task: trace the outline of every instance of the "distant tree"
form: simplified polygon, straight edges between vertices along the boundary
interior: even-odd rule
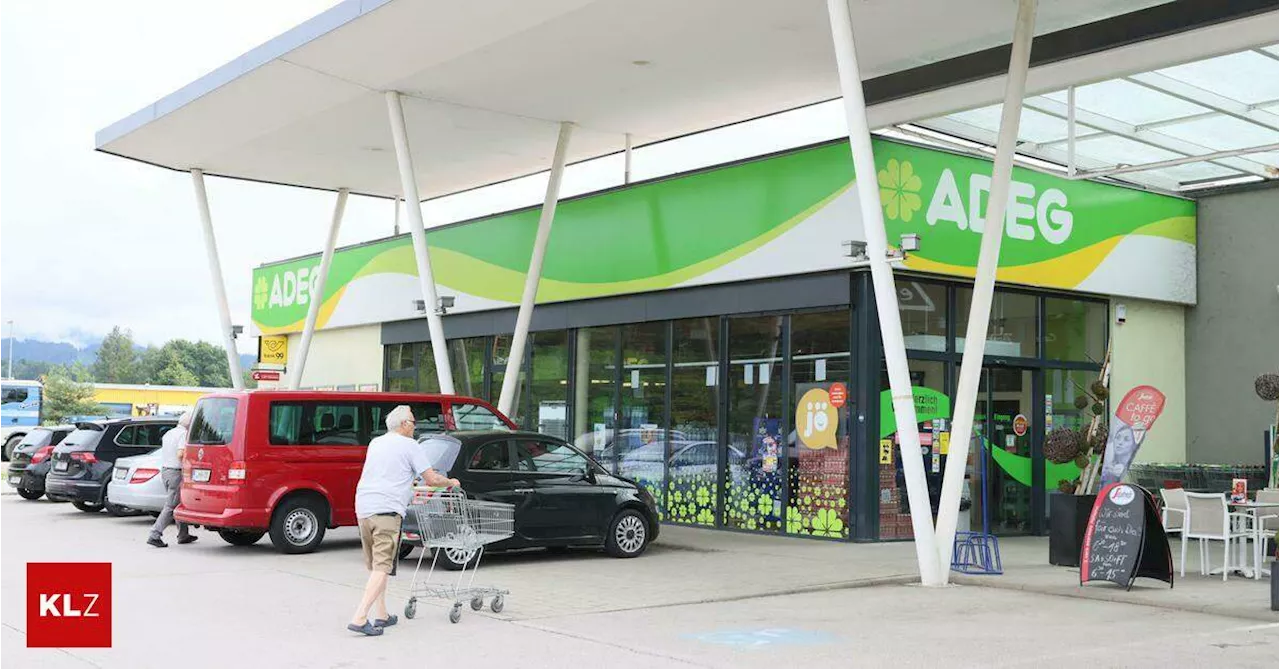
[[[116,326],[102,341],[92,370],[95,381],[106,383],[136,383],[140,380],[139,371],[139,359],[131,333]]]
[[[32,380],[37,380],[46,375],[57,365],[44,361],[33,361],[25,359],[18,359],[14,365],[14,378]],[[8,372],[7,362],[3,369]]]
[[[43,411],[46,422],[53,424],[61,423],[69,417],[87,415],[96,415],[104,413],[94,397],[94,387],[89,383],[76,381],[66,368],[56,367],[45,377],[44,386]]]
[[[231,386],[231,379],[225,350],[221,347],[208,342],[201,341],[192,343],[184,358],[184,363],[199,379],[199,385],[205,387],[226,388]]]
[[[158,373],[154,380],[157,385],[184,386],[195,386],[200,385],[198,377],[175,359]]]

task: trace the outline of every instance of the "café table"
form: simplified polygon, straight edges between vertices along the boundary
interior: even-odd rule
[[[1273,515],[1280,512],[1280,504],[1272,502],[1259,502],[1255,500],[1232,501],[1228,498],[1228,503],[1233,507],[1248,514],[1253,534],[1253,548],[1256,558],[1252,563],[1256,568],[1248,566],[1247,550],[1243,541],[1239,545],[1236,571],[1247,577],[1261,579],[1262,568],[1260,566],[1263,536],[1260,529],[1260,520],[1262,515]],[[1272,514],[1258,513],[1269,509]],[[1236,530],[1246,529],[1236,526]],[[1238,518],[1232,522],[1240,522]]]

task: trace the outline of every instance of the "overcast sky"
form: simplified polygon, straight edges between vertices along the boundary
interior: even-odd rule
[[[118,325],[131,329],[140,344],[158,344],[175,337],[220,341],[217,315],[189,176],[93,152],[95,131],[139,109],[335,4],[334,0],[220,0],[216,2],[180,2],[157,0],[6,0],[0,13],[0,319],[16,321],[17,336],[84,343]],[[209,178],[208,189],[234,323],[248,325],[251,269],[263,262],[320,251],[334,196],[307,190]],[[840,136],[845,130],[838,105],[828,104],[635,152],[632,173],[639,179]],[[544,175],[424,205],[428,225],[467,218],[541,201]],[[391,234],[394,211],[388,201],[351,197],[338,243],[350,244]],[[619,156],[572,168],[566,174],[563,196],[611,186],[621,181],[622,161]],[[243,353],[255,350],[255,341],[245,338],[239,343]]]

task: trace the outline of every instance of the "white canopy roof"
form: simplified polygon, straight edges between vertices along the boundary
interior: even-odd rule
[[[208,174],[389,197],[401,194],[382,90],[402,91],[422,197],[431,198],[548,169],[560,120],[579,124],[569,149],[570,163],[617,152],[630,132],[637,146],[838,97],[839,93],[825,5],[822,0],[493,0],[470,2],[435,0],[348,0],[96,134],[98,150],[182,171],[198,167]],[[864,78],[921,71],[968,54],[988,53],[987,63],[1008,59],[985,51],[1009,43],[1016,6],[1009,0],[852,2]],[[1134,71],[1276,40],[1276,16],[1253,10],[1227,21],[1207,21],[1192,34],[1152,25],[1150,34],[1129,36],[1107,53],[1082,53],[1043,63],[1033,69],[1028,90],[1050,91],[1081,80],[1106,78],[1122,67]],[[985,104],[1001,97],[999,68],[953,89],[939,90],[970,70],[932,73],[942,82],[909,95],[889,96],[870,110],[873,126],[925,118]],[[1068,30],[1163,4],[1155,0],[1040,0],[1037,35]]]

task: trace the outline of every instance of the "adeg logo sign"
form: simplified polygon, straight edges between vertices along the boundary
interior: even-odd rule
[[[112,639],[111,592],[111,563],[27,563],[27,647],[110,647]]]

